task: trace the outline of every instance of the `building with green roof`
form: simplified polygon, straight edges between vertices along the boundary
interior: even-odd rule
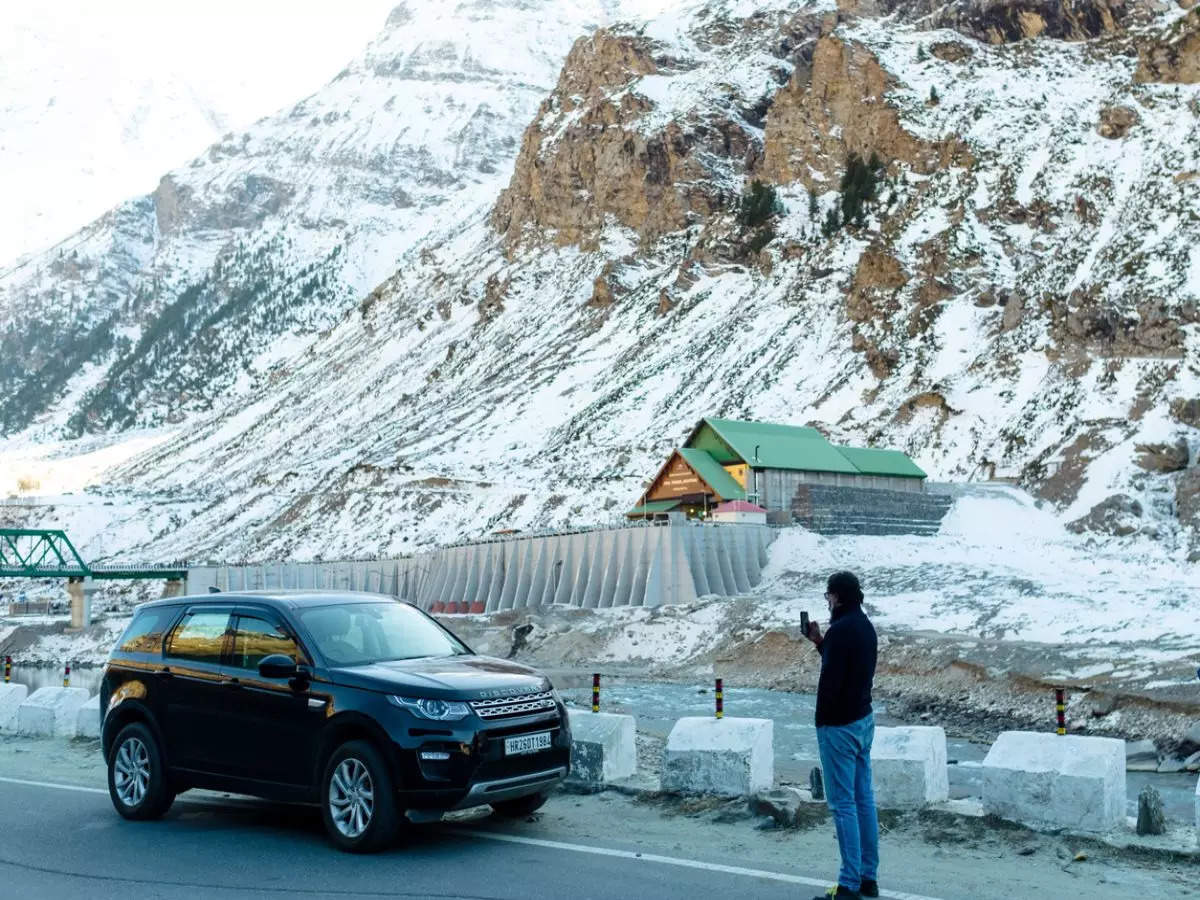
[[[772,511],[788,511],[800,485],[821,485],[922,493],[927,474],[901,450],[845,447],[832,444],[815,428],[706,417],[696,424],[683,446],[674,451],[628,514],[631,518],[651,518],[675,511],[703,517],[720,502],[746,499]]]

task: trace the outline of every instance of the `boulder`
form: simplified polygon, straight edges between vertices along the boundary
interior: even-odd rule
[[[1164,442],[1136,445],[1135,450],[1139,455],[1135,461],[1138,466],[1146,471],[1162,473],[1181,471],[1187,468],[1190,458],[1188,443],[1182,437],[1172,443]]]
[[[596,787],[634,775],[636,771],[636,724],[633,716],[608,713],[594,713],[589,710],[568,710],[572,741],[570,782],[581,786]]]
[[[1127,536],[1137,531],[1143,511],[1141,503],[1125,494],[1115,494],[1097,504],[1084,516],[1070,522],[1066,526],[1069,531],[1078,534],[1086,532],[1119,536]]]
[[[871,753],[872,774],[877,807],[895,809],[913,809],[948,800],[949,794],[946,737],[942,727],[913,727],[877,728]]]
[[[13,683],[4,684],[0,683],[0,732],[15,731],[17,727],[18,711],[20,706],[26,699],[28,692],[27,686]]]
[[[936,57],[944,61],[954,63],[960,63],[973,56],[974,50],[964,43],[957,41],[941,41],[931,45],[930,52]]]
[[[1200,397],[1185,398],[1181,397],[1172,400],[1169,407],[1172,417],[1182,424],[1196,428],[1200,428]]]
[[[1165,833],[1166,826],[1164,805],[1160,794],[1153,786],[1147,785],[1140,791],[1138,799],[1138,811],[1136,827],[1136,833],[1141,836],[1150,835],[1160,835]]]
[[[1184,770],[1188,772],[1200,772],[1200,751],[1198,751],[1184,760],[1183,765]]]
[[[981,766],[983,777],[983,806],[984,812],[1034,828],[1064,828],[1076,831],[1103,833],[1119,828],[1125,821],[1126,791],[1124,742],[1117,739],[1027,732],[1003,732],[992,746]]]
[[[98,695],[92,697],[79,707],[76,716],[75,736],[83,738],[99,738],[101,725],[100,712],[100,699]]]
[[[75,733],[78,709],[89,699],[88,691],[82,688],[60,687],[45,687],[36,691],[20,704],[18,711],[18,732],[24,735],[37,736],[55,736],[72,737]]]
[[[749,800],[749,811],[756,816],[769,817],[778,827],[793,827],[797,824],[801,807],[805,801],[801,794],[794,788],[784,787],[777,789],[752,795]]]
[[[1150,740],[1140,740],[1138,741],[1127,741],[1125,745],[1126,759],[1126,771],[1156,772],[1159,764],[1159,757],[1155,743]]]
[[[1110,139],[1116,139],[1123,138],[1133,126],[1140,122],[1140,117],[1134,109],[1128,106],[1118,105],[1102,109],[1097,127],[1097,132],[1100,136]]]
[[[707,794],[729,797],[747,796],[772,789],[774,778],[773,721],[768,719],[687,717],[678,721],[669,735],[664,755],[662,789],[669,792],[689,794]]]

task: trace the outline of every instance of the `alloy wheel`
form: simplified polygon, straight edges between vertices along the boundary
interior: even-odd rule
[[[335,770],[330,781],[328,800],[332,819],[339,832],[344,836],[351,839],[359,837],[370,825],[374,809],[374,787],[368,768],[359,760],[351,757],[342,760]]]
[[[117,753],[114,764],[114,786],[121,802],[128,807],[136,807],[143,801],[147,792],[151,773],[149,752],[144,742],[137,737],[129,737],[121,745]]]

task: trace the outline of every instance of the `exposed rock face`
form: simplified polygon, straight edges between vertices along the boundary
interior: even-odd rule
[[[875,152],[885,164],[899,160],[912,166],[917,172],[928,173],[954,163],[963,164],[970,158],[966,148],[955,139],[930,143],[917,139],[901,126],[897,112],[885,99],[892,80],[873,54],[865,48],[828,35],[818,40],[810,68],[798,66],[784,89],[776,97],[767,118],[761,172],[766,179],[781,184],[799,181],[811,190],[825,190],[838,183],[846,157],[853,152],[866,160]]]
[[[744,128],[731,117],[716,116],[704,122],[668,122],[659,130],[640,129],[634,124],[654,109],[653,101],[631,89],[637,80],[672,65],[671,59],[655,60],[650,41],[635,35],[602,30],[577,42],[567,58],[556,90],[542,105],[533,124],[526,130],[512,182],[497,200],[492,222],[511,244],[519,240],[528,225],[550,232],[557,243],[589,246],[610,216],[651,239],[709,216],[725,205],[711,167],[713,160],[739,159],[743,168],[759,152]]]
[[[1106,107],[1101,112],[1097,132],[1103,137],[1115,139],[1124,137],[1132,127],[1140,122],[1140,118],[1135,110],[1128,106],[1120,105],[1121,106]]]
[[[950,28],[987,43],[1000,44],[1041,37],[1075,41],[1093,38],[1118,31],[1131,8],[1139,4],[1130,0],[968,0],[948,4],[942,0],[839,0],[839,9],[851,14],[866,16],[886,15],[897,11],[904,20],[918,21],[930,28]]]
[[[1175,498],[1176,516],[1182,525],[1191,527],[1200,532],[1200,465],[1185,471],[1176,484]],[[1200,547],[1200,542],[1194,542],[1196,546]]]
[[[859,322],[884,321],[897,310],[896,292],[907,284],[909,279],[899,261],[881,248],[870,248],[862,254],[846,301],[847,315],[853,321]]]
[[[1200,83],[1200,7],[1196,7],[1158,38],[1144,43],[1139,47],[1139,65],[1135,75],[1135,81],[1186,84]]]
[[[1147,471],[1163,473],[1181,471],[1187,467],[1190,457],[1188,443],[1181,438],[1173,443],[1139,444],[1135,448],[1139,455],[1136,461],[1137,465]]]
[[[1183,424],[1196,428],[1200,428],[1200,396],[1191,398],[1177,398],[1170,403],[1170,411],[1173,418]]]
[[[1136,500],[1124,494],[1115,494],[1093,507],[1087,515],[1071,522],[1067,526],[1068,530],[1077,533],[1087,532],[1118,536],[1127,536],[1137,531],[1143,511],[1141,504]]]
[[[958,41],[945,41],[934,43],[930,49],[932,55],[944,61],[955,63],[963,62],[973,56],[974,52],[969,46]]]

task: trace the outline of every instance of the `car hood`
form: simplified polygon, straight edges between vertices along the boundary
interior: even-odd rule
[[[530,693],[546,689],[549,683],[546,677],[533,668],[509,661],[485,656],[465,655],[452,657],[389,661],[350,667],[333,668],[329,672],[336,683],[386,693],[443,699],[477,699]]]

